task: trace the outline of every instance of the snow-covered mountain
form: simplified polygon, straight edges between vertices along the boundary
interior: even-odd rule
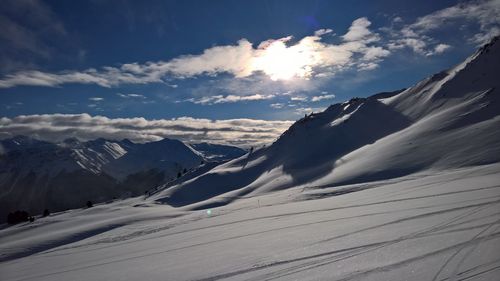
[[[334,104],[322,112],[309,115],[295,123],[272,145],[221,165],[201,176],[168,189],[159,196],[158,200],[176,206],[182,206],[210,199],[209,205],[222,205],[242,196],[250,196],[297,186],[308,187],[328,186],[388,179],[426,170],[440,170],[500,162],[500,83],[498,77],[500,70],[500,44],[497,37],[462,63],[448,70],[431,76],[405,90],[379,94],[366,98],[356,98],[344,103]]]
[[[201,143],[191,144],[191,148],[192,147],[203,155],[204,158],[214,161],[225,161],[237,158],[247,153],[245,150],[238,147],[230,146],[226,145],[214,144],[203,142],[205,143]]]
[[[143,171],[156,170],[166,171],[166,178],[172,178],[176,177],[177,173],[181,172],[185,169],[189,170],[200,165],[204,159],[202,154],[180,141],[171,139],[165,139],[138,145],[130,146],[125,154],[111,163],[104,166],[103,170],[114,177],[119,179],[123,179],[130,175]]]
[[[148,197],[143,196],[56,214],[0,230],[0,269],[2,280],[252,280],[409,280],[498,280],[500,265],[500,105],[499,101],[500,43],[497,38],[463,63],[449,70],[432,76],[406,90],[380,94],[333,105],[323,112],[299,120],[271,146],[259,149],[216,167],[206,166],[187,175],[188,181],[171,185]],[[4,145],[7,151],[13,146],[46,145],[49,152],[54,145],[28,140],[15,140]]]
[[[7,212],[22,209],[38,214],[45,208],[57,210],[80,207],[88,200],[98,202],[125,195],[139,195],[148,189],[178,177],[178,173],[194,169],[203,162],[212,161],[196,150],[178,140],[164,139],[160,141],[141,144],[137,144],[128,140],[116,141],[98,139],[84,142],[72,137],[57,144],[22,136],[0,141],[2,152],[0,158],[0,214],[2,222]],[[212,150],[208,149],[203,152],[217,154],[222,152],[216,149]],[[228,153],[221,156],[229,158],[234,154],[228,147]]]

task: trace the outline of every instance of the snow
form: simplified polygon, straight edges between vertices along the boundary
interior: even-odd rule
[[[231,146],[217,144],[203,143],[196,143],[194,144],[190,144],[191,147],[203,155],[204,158],[211,161],[225,161],[240,157],[246,153],[246,151],[240,148]]]
[[[100,205],[90,209],[69,211],[39,219],[33,224],[18,225],[0,231],[1,262],[0,269],[2,280],[266,280],[463,280],[473,276],[481,280],[493,280],[499,274],[500,228],[500,163],[481,166],[436,172],[431,171],[389,180],[338,187],[308,188],[291,188],[254,197],[248,196],[229,205],[211,210],[210,216],[205,210],[194,211],[189,208],[174,208],[138,198]]]
[[[184,179],[161,185],[153,194],[55,214],[37,221],[0,229],[0,272],[3,280],[348,280],[497,280],[500,275],[500,117],[499,71],[500,43],[496,39],[457,67],[434,75],[403,91],[384,93],[331,106],[321,113],[311,114],[296,122],[274,143],[217,166],[208,162],[199,170],[188,173]],[[165,162],[161,152],[189,160],[185,150],[171,148],[182,143],[173,143],[169,148],[129,151],[117,160],[125,169],[129,163],[145,161],[145,165]]]
[[[118,179],[123,180],[129,175],[143,171],[147,171],[153,169],[163,170],[168,177],[175,177],[177,173],[185,168],[190,169],[198,166],[203,159],[201,154],[180,141],[171,139],[164,139],[159,141],[136,145],[124,155],[102,168],[106,173]]]
[[[364,104],[360,104],[355,110],[349,113],[345,114],[339,118],[337,119],[336,119],[330,123],[330,126],[336,126],[344,122],[349,119],[352,115],[356,113],[356,111]],[[344,111],[349,107],[349,103],[345,108],[344,106]]]
[[[107,152],[115,159],[117,159],[121,157],[127,153],[128,152],[119,145],[119,144],[106,141],[105,146],[104,144],[103,149]]]

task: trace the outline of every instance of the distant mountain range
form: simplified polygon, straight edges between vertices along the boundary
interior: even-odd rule
[[[88,141],[81,141],[75,138],[69,138],[57,144],[24,136],[17,136],[0,142],[0,221],[4,221],[7,213],[19,209],[26,210],[34,215],[40,213],[46,208],[54,211],[80,207],[87,201],[100,202],[114,198],[138,195],[153,187],[175,179],[208,163],[225,161],[244,155],[246,151],[238,147],[204,143],[190,145],[177,140],[167,139],[142,144],[134,143],[127,139],[119,141],[100,139]]]

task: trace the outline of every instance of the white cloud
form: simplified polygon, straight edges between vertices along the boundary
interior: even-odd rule
[[[398,39],[388,44],[389,49],[400,49],[405,47],[409,47],[411,49],[416,53],[420,54],[424,54],[428,51],[426,51],[427,44],[423,39],[417,38],[401,38],[403,39]]]
[[[270,107],[277,109],[280,109],[284,107],[285,105],[282,103],[272,103],[274,104],[270,104]]]
[[[390,51],[387,50],[382,48],[383,47],[367,47],[363,59],[367,61],[374,61],[390,55]]]
[[[326,109],[323,107],[300,107],[295,109],[295,114],[299,115],[315,113],[324,111]]]
[[[308,100],[308,97],[304,96],[294,96],[289,99],[292,101],[301,101],[303,102]]]
[[[320,37],[324,35],[332,33],[334,31],[331,29],[319,29],[314,32],[314,36],[316,36]]]
[[[357,19],[352,23],[352,24],[348,31],[345,35],[342,36],[344,40],[349,42],[352,41],[366,41],[370,42],[379,40],[380,39],[378,35],[374,33],[371,32],[368,28],[371,24],[371,22],[365,17]]]
[[[139,98],[144,99],[147,97],[141,94],[130,93],[130,94],[117,93],[117,95],[123,98]]]
[[[323,95],[317,96],[313,96],[311,99],[312,102],[318,102],[324,100],[330,99],[334,99],[336,96],[333,94],[325,94]]]
[[[53,87],[68,83],[95,84],[104,87],[112,87],[124,84],[164,83],[172,87],[176,85],[165,82],[174,78],[180,79],[200,75],[214,76],[221,73],[228,73],[237,78],[243,78],[258,74],[263,73],[273,80],[283,80],[293,78],[309,79],[326,71],[331,74],[349,68],[356,68],[361,61],[371,60],[375,64],[390,53],[382,47],[373,45],[380,39],[379,34],[371,32],[368,28],[371,24],[367,18],[361,18],[354,21],[346,34],[342,37],[344,42],[337,44],[323,42],[321,36],[331,33],[331,29],[323,29],[316,31],[314,36],[307,36],[293,43],[291,36],[263,41],[255,49],[247,39],[241,39],[235,45],[215,46],[204,50],[200,55],[185,55],[166,61],[147,62],[142,64],[138,63],[129,63],[114,67],[106,66],[99,69],[92,68],[80,71],[67,70],[55,73],[44,72],[35,70],[23,71],[7,75],[0,79],[0,88],[6,88],[24,85]]]
[[[191,102],[197,104],[208,105],[226,103],[232,103],[246,101],[268,100],[273,98],[276,96],[273,94],[265,95],[257,94],[245,96],[229,95],[220,95],[210,96],[198,98],[190,98],[185,101]]]
[[[359,66],[358,70],[362,71],[367,70],[372,70],[378,67],[378,64],[377,64],[373,62],[368,62],[366,63],[361,63]]]
[[[139,94],[132,94],[134,93],[126,95],[129,97],[138,98],[147,98],[143,95]]]
[[[83,140],[95,139],[100,137],[117,140],[127,138],[135,142],[144,142],[158,140],[168,137],[188,142],[200,142],[205,141],[215,143],[245,146],[254,146],[272,142],[294,122],[290,121],[274,121],[247,119],[214,120],[183,117],[172,119],[165,119],[149,120],[142,118],[110,118],[102,116],[94,116],[85,113],[81,114],[59,114],[23,115],[12,118],[0,117],[0,137],[6,138],[18,135],[25,135],[49,141],[59,141],[69,137],[76,137]]]
[[[389,28],[385,28],[395,37],[388,45],[390,49],[399,49],[408,47],[418,54],[429,56],[442,53],[452,46],[438,42],[431,36],[432,32],[454,25],[460,26],[473,25],[479,25],[479,32],[473,36],[469,41],[479,45],[486,43],[495,36],[500,34],[500,0],[486,0],[484,1],[476,1],[462,2],[450,7],[445,8],[418,18],[414,23],[403,26],[400,30],[396,30]]]
[[[477,44],[478,45],[482,45],[487,42],[488,42],[494,37],[500,35],[500,25],[498,26],[493,26],[487,30],[484,30],[474,35],[470,40],[472,42]]]
[[[99,102],[97,101],[101,101],[105,99],[101,97],[92,97],[90,98],[89,99],[89,100]]]
[[[435,46],[434,50],[426,54],[429,55],[427,56],[438,54],[440,54],[451,48],[451,46],[446,44],[439,44]]]
[[[400,23],[404,21],[403,20],[401,17],[397,16],[393,18],[392,22],[396,23]]]
[[[202,74],[214,75],[218,73],[225,72],[231,73],[237,77],[244,77],[248,76],[252,73],[253,69],[250,68],[250,63],[254,50],[251,43],[245,39],[241,39],[237,45],[217,46],[207,49],[200,55],[190,55],[182,56],[162,65],[169,72],[177,76],[185,76],[189,77]]]
[[[463,19],[471,21],[480,25],[481,30],[485,31],[494,26],[498,26],[500,23],[500,1],[496,0],[487,0],[485,1],[472,1],[460,3],[454,6],[439,10],[425,16],[418,18],[415,23],[410,25],[405,28],[409,34],[414,33],[422,33],[431,31],[440,28],[444,25],[453,23],[457,20],[461,20]]]
[[[378,68],[378,64],[376,63],[370,62],[366,62],[368,63],[362,63],[360,64],[358,69],[361,71],[365,71],[372,70]]]

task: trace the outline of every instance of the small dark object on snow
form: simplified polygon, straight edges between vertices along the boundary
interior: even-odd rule
[[[31,223],[35,221],[35,219],[32,215],[30,218],[29,216],[29,222]]]
[[[91,201],[87,201],[86,206],[88,207],[86,208],[90,208],[93,207],[93,203]]]
[[[46,217],[50,215],[50,211],[47,209],[45,209],[43,213],[43,217]]]

